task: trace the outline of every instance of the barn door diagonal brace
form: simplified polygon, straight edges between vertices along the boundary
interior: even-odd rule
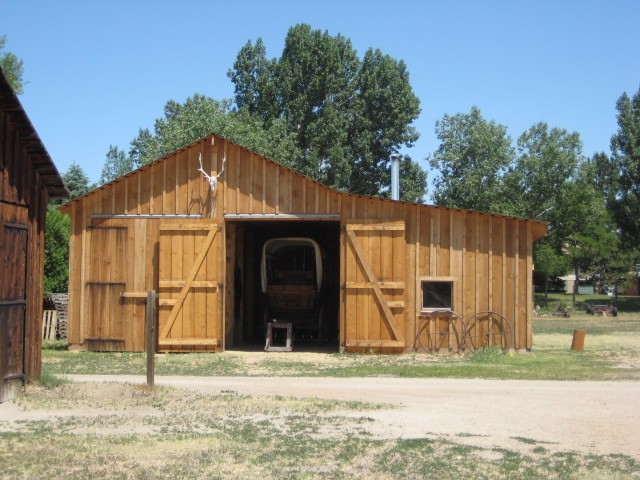
[[[357,238],[356,234],[351,229],[347,228],[346,231],[350,241],[355,250],[358,259],[363,268],[368,279],[372,286],[376,300],[383,312],[387,324],[392,331],[395,340],[403,340],[403,336],[397,323],[385,299],[378,281],[375,276],[373,271]]]

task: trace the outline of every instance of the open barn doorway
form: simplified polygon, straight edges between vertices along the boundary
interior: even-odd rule
[[[267,322],[291,323],[293,331],[293,348],[298,351],[337,351],[339,336],[339,309],[340,221],[288,221],[226,221],[226,260],[227,278],[225,318],[225,349],[256,350],[265,348]],[[275,341],[284,343],[285,330],[277,332]]]

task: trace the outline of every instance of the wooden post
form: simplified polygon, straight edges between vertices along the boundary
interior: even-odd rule
[[[147,358],[147,386],[154,386],[154,372],[155,366],[154,362],[155,352],[155,333],[154,324],[156,308],[156,299],[157,293],[153,290],[147,291],[146,306],[146,324],[147,342],[146,346]]]
[[[585,331],[583,330],[574,330],[573,339],[571,347],[571,351],[572,350],[582,351],[584,346],[585,336]]]

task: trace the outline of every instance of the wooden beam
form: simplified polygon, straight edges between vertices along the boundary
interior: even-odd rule
[[[182,280],[168,280],[166,281],[159,281],[159,288],[180,288],[185,287],[186,281]],[[218,287],[218,282],[212,281],[194,281],[190,283],[192,288],[213,288],[215,292]]]
[[[207,230],[217,229],[217,224],[211,224],[201,223],[193,224],[177,223],[173,224],[169,223],[170,224],[161,224],[159,228],[160,231],[209,231]]]
[[[378,282],[378,286],[382,289],[405,289],[405,282]],[[345,286],[348,289],[369,289],[373,288],[373,284],[366,282],[346,282]]]
[[[158,340],[158,347],[183,346],[207,346],[205,345],[216,346],[220,344],[217,338],[166,338]]]
[[[405,344],[404,340],[346,340],[346,347],[383,347],[400,348],[404,348]]]
[[[403,221],[394,221],[390,222],[371,224],[348,224],[346,227],[348,231],[405,231],[405,226]],[[358,220],[356,220],[349,220],[354,222]]]

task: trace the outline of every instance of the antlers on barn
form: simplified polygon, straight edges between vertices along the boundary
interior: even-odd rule
[[[208,182],[212,193],[211,198],[211,216],[215,215],[216,203],[216,199],[215,201],[218,179],[224,171],[226,160],[226,155],[223,159],[222,167],[220,171],[217,175],[213,176],[206,173],[203,168],[202,160],[202,156],[200,153],[199,158],[200,168],[197,170],[202,173],[205,178]]]

